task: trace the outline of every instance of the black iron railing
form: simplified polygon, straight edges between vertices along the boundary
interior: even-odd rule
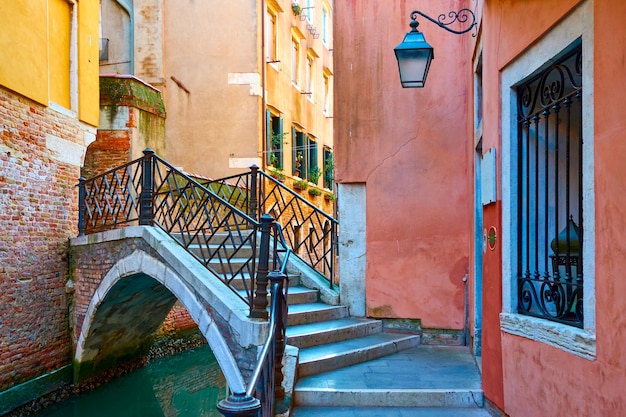
[[[584,323],[583,294],[583,254],[584,226],[583,222],[584,174],[583,155],[582,47],[578,44],[574,49],[554,61],[517,88],[518,97],[517,198],[517,263],[518,313],[533,316],[582,328]]]
[[[284,398],[282,366],[287,318],[288,279],[285,270],[292,251],[283,234],[283,228],[267,213],[256,219],[258,211],[256,181],[249,182],[252,192],[238,185],[229,187],[227,180],[202,184],[181,172],[147,149],[143,157],[90,179],[81,178],[79,185],[79,236],[129,225],[154,225],[160,227],[233,289],[237,279],[244,288],[245,296],[239,296],[249,303],[251,317],[268,319],[267,284],[271,283],[272,302],[269,311],[270,327],[269,334],[246,392],[234,393],[218,405],[218,410],[226,416],[274,416],[275,400]],[[258,170],[254,169],[254,175],[259,175]]]
[[[262,224],[154,154],[152,150],[146,150],[143,157],[88,180],[81,177],[79,188],[79,235],[112,229],[128,225],[155,225],[164,230],[205,266],[217,275],[240,297],[249,304],[252,314],[266,319],[267,296],[264,305],[254,301],[256,262],[258,253],[257,238]],[[253,312],[255,305],[259,312]]]
[[[204,185],[233,206],[248,214],[252,218],[257,218],[258,213],[269,213],[279,225],[286,244],[292,252],[327,279],[332,289],[335,278],[335,259],[337,240],[338,223],[333,217],[316,207],[291,189],[264,172],[253,166],[249,172],[217,180],[203,181]]]
[[[288,283],[287,276],[282,272],[277,270],[267,274],[271,285],[272,302],[270,309],[270,327],[267,341],[263,348],[258,362],[248,386],[246,392],[236,392],[220,402],[216,408],[226,417],[273,417],[275,413],[275,401],[284,398],[282,362],[286,338],[285,330],[287,321],[287,301]]]

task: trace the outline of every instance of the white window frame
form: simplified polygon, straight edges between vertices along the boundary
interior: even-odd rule
[[[300,80],[300,50],[301,46],[300,44],[300,40],[292,36],[291,55],[291,73],[292,71],[291,77],[292,83],[295,87],[299,88]]]
[[[330,11],[329,7],[325,4],[323,4],[322,9],[322,41],[324,45],[328,46],[329,44],[329,31],[330,15]]]
[[[306,86],[305,86],[307,98],[311,101],[314,101],[313,92],[314,94],[314,66],[315,58],[312,54],[307,54],[306,71]]]
[[[506,333],[513,334],[550,345],[562,350],[590,360],[595,360],[596,354],[595,261],[594,156],[593,58],[594,51],[593,0],[586,0],[542,38],[501,71],[502,176],[502,253],[503,309],[500,316],[501,330]],[[583,153],[585,157],[583,161],[583,187],[584,191],[583,206],[583,219],[585,227],[583,245],[584,275],[584,325],[583,329],[539,318],[518,314],[517,273],[517,258],[516,254],[517,236],[517,146],[518,137],[516,85],[534,73],[579,38],[582,40],[583,73]]]
[[[278,13],[274,10],[268,7],[266,11],[266,59],[271,65],[276,66],[276,62],[278,59]]]

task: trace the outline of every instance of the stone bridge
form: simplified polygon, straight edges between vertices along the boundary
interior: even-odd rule
[[[71,309],[71,322],[75,347],[74,360],[75,381],[79,383],[118,367],[144,358],[153,340],[154,335],[177,300],[184,305],[211,347],[232,392],[243,392],[247,381],[256,362],[257,355],[267,336],[269,323],[248,319],[249,307],[214,275],[159,228],[150,226],[133,226],[70,239],[70,279],[67,290],[74,293]]]

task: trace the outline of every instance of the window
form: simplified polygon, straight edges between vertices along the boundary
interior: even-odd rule
[[[313,137],[309,136],[307,139],[308,157],[308,174],[307,178],[312,182],[317,185],[321,172],[319,168],[318,159],[318,152],[317,143]]]
[[[292,148],[292,156],[293,160],[292,169],[292,174],[303,179],[306,178],[307,168],[306,136],[304,132],[300,131],[294,127],[292,127],[292,137],[294,138]]]
[[[273,63],[277,61],[277,15],[272,10],[268,9],[266,16],[267,21],[266,24],[266,46],[267,62]]]
[[[77,23],[77,15],[74,5],[66,1],[54,1],[49,4],[50,10],[48,15],[50,36],[49,75],[50,79],[49,88],[49,100],[63,108],[77,111]]]
[[[501,118],[502,232],[502,270],[503,304],[500,319],[501,331],[544,343],[592,361],[596,357],[595,268],[594,166],[593,67],[593,8],[591,2],[585,2],[510,63],[501,72]]]
[[[283,122],[282,118],[271,113],[268,109],[266,114],[267,132],[267,152],[266,163],[276,168],[283,169],[283,147],[284,141]]]
[[[579,327],[583,327],[583,283],[582,254],[579,250],[583,242],[582,189],[583,185],[582,120],[582,50],[579,41],[576,47],[517,87],[518,158],[517,211],[518,222],[517,247],[518,312]]]
[[[291,70],[292,82],[295,86],[299,86],[299,45],[299,40],[292,38],[292,48],[291,59],[292,63]]]
[[[308,22],[313,23],[314,17],[314,0],[306,0],[306,2],[304,10],[306,18]]]
[[[330,24],[329,10],[326,5],[324,5],[322,11],[322,40],[325,45],[329,45],[329,22]]]
[[[324,73],[323,76],[324,87],[323,112],[325,115],[329,115],[330,111],[330,76],[326,73]]]
[[[310,55],[307,56],[306,79],[306,90],[305,92],[308,96],[309,100],[313,100],[313,73],[314,57]]]
[[[324,161],[323,172],[323,186],[331,191],[333,189],[334,167],[334,162],[332,150],[328,147],[324,147],[323,154]]]

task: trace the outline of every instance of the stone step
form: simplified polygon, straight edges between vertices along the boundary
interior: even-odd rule
[[[348,317],[348,308],[345,306],[332,306],[319,302],[314,303],[298,304],[289,306],[287,326],[293,326],[308,323],[312,323]]]
[[[382,332],[382,322],[378,320],[355,318],[348,317],[336,320],[290,326],[286,330],[288,341],[287,343],[302,349],[308,347],[336,342]]]
[[[238,246],[228,245],[222,246],[215,244],[206,245],[192,244],[188,246],[188,250],[196,256],[202,259],[211,257],[213,261],[221,258],[225,259],[232,258],[238,258],[243,260],[247,260],[251,258],[253,254],[252,248],[248,245]]]
[[[234,228],[232,233],[224,232],[219,232],[212,234],[203,235],[200,233],[196,235],[176,233],[170,233],[172,237],[180,242],[184,242],[191,245],[198,244],[206,245],[207,239],[211,245],[219,245],[223,243],[227,246],[239,245],[243,242],[248,241],[248,238],[252,231],[250,230],[241,229],[238,233]]]
[[[247,258],[231,257],[232,258],[224,257],[216,257],[209,260],[208,265],[213,271],[220,273],[228,273],[231,271],[235,272],[239,270],[243,267],[245,271],[246,263],[250,262],[250,268],[251,266],[251,259]]]
[[[317,388],[297,389],[294,394],[294,402],[299,407],[315,406],[320,407],[426,407],[449,408],[461,408],[482,409],[484,401],[483,389],[406,389],[402,390],[396,389],[349,389]],[[379,410],[380,415],[390,415]],[[455,415],[464,416],[467,414],[461,413]]]
[[[288,298],[288,302],[289,306],[300,304],[309,304],[318,302],[318,291],[314,290],[301,286],[289,287]],[[241,288],[236,291],[241,295],[239,296],[245,297],[245,291]],[[271,300],[271,294],[268,294],[268,302],[272,301]],[[238,280],[239,284],[241,284],[241,280]]]
[[[291,417],[326,417],[330,416],[335,417],[386,417],[390,416],[407,417],[491,417],[491,414],[486,410],[482,408],[437,407],[387,407],[383,410],[378,407],[338,407],[297,407],[292,410]]]
[[[419,336],[393,333],[380,333],[342,341],[304,348],[300,350],[298,369],[299,378],[317,374],[364,362],[402,351],[418,345],[420,341]]]

